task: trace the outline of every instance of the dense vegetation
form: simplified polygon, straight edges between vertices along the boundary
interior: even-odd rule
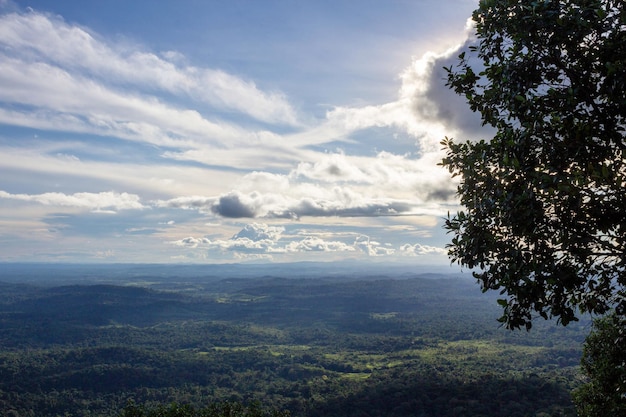
[[[478,292],[472,279],[464,276],[341,277],[311,279],[270,277],[244,278],[133,276],[132,281],[117,280],[114,284],[44,282],[16,283],[24,280],[9,275],[0,286],[0,414],[8,416],[90,416],[147,415],[186,415],[149,412],[172,406],[204,411],[219,404],[262,405],[269,410],[286,410],[294,416],[574,416],[570,392],[580,384],[578,373],[581,343],[590,327],[580,322],[562,329],[549,322],[523,334],[497,328],[498,307],[494,299]]]

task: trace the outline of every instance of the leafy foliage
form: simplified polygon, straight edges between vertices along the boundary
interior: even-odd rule
[[[447,138],[442,143],[448,152],[442,163],[455,176],[461,177],[457,192],[465,209],[448,218],[445,227],[453,236],[449,249],[451,260],[473,269],[484,291],[495,290],[506,296],[499,301],[504,310],[501,320],[508,328],[531,327],[534,312],[544,318],[557,317],[564,326],[577,318],[577,310],[601,314],[616,306],[619,315],[626,315],[626,191],[625,127],[626,109],[626,4],[623,0],[577,0],[543,1],[483,0],[473,15],[478,44],[459,56],[459,65],[448,68],[448,85],[467,100],[471,109],[480,113],[484,124],[495,127],[497,134],[489,141],[457,143]],[[470,55],[481,63],[481,69],[470,66]]]
[[[183,405],[176,403],[172,403],[168,405],[159,405],[153,408],[148,408],[144,406],[138,406],[131,402],[122,411],[119,417],[289,417],[289,413],[285,411],[271,410],[263,410],[259,404],[254,404],[247,407],[237,402],[231,402],[215,403],[205,407],[197,409],[189,405]]]
[[[580,417],[611,416],[626,415],[626,353],[623,348],[626,344],[626,321],[613,314],[611,314],[595,321],[593,331],[587,338],[585,342],[581,364],[584,372],[589,377],[589,382],[577,389],[574,394],[574,398]]]
[[[490,296],[472,291],[472,278],[445,276],[361,279],[345,277],[309,279],[275,278],[209,280],[205,277],[181,282],[176,277],[148,278],[152,289],[139,288],[130,281],[122,285],[42,287],[0,283],[0,415],[136,417],[225,416],[224,406],[236,416],[263,417],[289,412],[297,417],[362,416],[436,416],[483,415],[487,416],[575,415],[570,390],[575,387],[580,345],[585,333],[583,323],[561,328],[545,322],[529,335],[506,332],[494,326],[498,311]]]

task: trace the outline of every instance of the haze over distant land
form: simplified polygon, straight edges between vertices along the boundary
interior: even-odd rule
[[[472,39],[466,23],[476,5],[475,0],[357,2],[349,0],[236,2],[182,0],[177,2],[113,1],[90,3],[75,0],[55,1],[0,1],[0,262],[111,263],[209,263],[340,261],[448,266],[443,218],[457,208],[456,185],[438,164],[442,156],[439,143],[444,136],[467,139],[483,136],[479,120],[444,84],[444,69]]]
[[[368,280],[410,278],[418,276],[428,278],[471,278],[470,274],[463,273],[458,267],[434,265],[380,264],[367,264],[345,261],[324,263],[312,262],[250,264],[173,264],[169,265],[157,264],[115,264],[27,263],[0,263],[0,282],[9,283],[53,284],[94,284],[98,283],[117,284],[125,284],[138,280],[173,282],[180,280],[222,280],[230,278],[261,278],[272,277],[302,279]]]

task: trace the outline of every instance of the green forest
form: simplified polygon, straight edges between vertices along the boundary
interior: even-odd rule
[[[26,280],[23,272],[9,270],[0,284],[0,414],[7,416],[119,416],[130,408],[155,409],[171,404],[200,409],[217,404],[241,404],[303,417],[337,416],[575,416],[570,392],[584,381],[578,372],[582,341],[591,329],[588,321],[575,322],[564,328],[553,322],[538,322],[530,332],[505,330],[497,321],[500,311],[496,298],[480,291],[473,278],[464,274],[340,275],[311,277],[289,270],[290,276],[233,277],[211,274],[165,275],[155,267],[154,274],[120,274],[108,280],[106,271],[75,271],[46,281],[44,270]]]

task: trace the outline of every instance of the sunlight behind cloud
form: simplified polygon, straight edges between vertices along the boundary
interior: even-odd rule
[[[397,91],[397,96],[382,103],[360,97],[336,97],[334,91],[338,84],[308,86],[310,79],[297,77],[298,58],[329,73],[366,84],[364,75],[340,73],[349,69],[306,54],[307,46],[266,43],[265,77],[257,79],[259,58],[245,56],[217,65],[216,51],[187,48],[193,55],[178,51],[174,42],[158,53],[149,38],[131,41],[117,33],[101,32],[52,12],[16,9],[0,14],[0,171],[0,217],[59,240],[59,245],[46,251],[26,233],[18,233],[20,240],[6,252],[11,259],[36,259],[34,248],[49,260],[80,256],[117,261],[160,259],[197,261],[262,260],[286,261],[327,254],[327,260],[384,258],[392,260],[408,256],[441,255],[444,239],[437,230],[445,213],[456,205],[456,185],[438,164],[442,156],[439,143],[444,135],[476,135],[475,118],[444,85],[442,69],[472,40],[460,40],[458,49],[443,51],[434,50],[416,58],[406,57],[406,67],[397,77],[371,87]],[[279,62],[274,47],[300,54]],[[383,47],[353,56],[387,56]],[[365,61],[349,65],[350,71],[357,71]],[[327,95],[323,104],[309,100]],[[346,44],[336,50],[348,50],[355,45]],[[357,34],[346,31],[352,42]],[[34,217],[31,223],[20,212]],[[390,40],[380,38],[378,46]]]

